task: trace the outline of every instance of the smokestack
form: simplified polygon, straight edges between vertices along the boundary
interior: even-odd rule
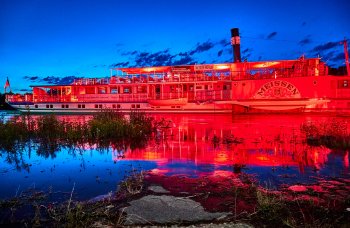
[[[236,62],[241,62],[240,44],[239,29],[237,28],[232,28],[231,31],[231,44],[233,48],[233,61]]]

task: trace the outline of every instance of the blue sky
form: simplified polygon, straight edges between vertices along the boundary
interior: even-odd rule
[[[338,41],[350,36],[350,2],[346,0],[299,0],[289,1],[285,0],[275,1],[270,0],[254,1],[217,0],[213,1],[197,0],[151,0],[147,1],[135,0],[122,1],[116,0],[87,0],[83,1],[63,0],[0,0],[0,77],[3,82],[9,77],[13,91],[24,91],[32,84],[60,83],[70,81],[73,77],[101,77],[109,75],[109,68],[113,66],[122,66],[182,64],[227,62],[232,60],[231,48],[228,44],[230,39],[230,28],[240,27],[242,56],[249,61],[298,58],[302,53],[309,57],[320,55],[331,66],[344,66],[343,47]]]

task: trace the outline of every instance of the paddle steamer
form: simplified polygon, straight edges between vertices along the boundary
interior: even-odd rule
[[[132,110],[138,110],[150,113],[250,113],[283,112],[350,112],[350,88],[349,61],[346,40],[344,46],[347,69],[347,76],[333,76],[328,74],[328,68],[320,58],[308,58],[302,57],[295,60],[282,60],[251,62],[241,61],[240,52],[240,40],[238,28],[233,28],[231,32],[231,42],[234,55],[233,62],[220,64],[207,64],[172,66],[161,66],[130,68],[112,68],[110,78],[84,78],[67,85],[32,85],[33,93],[23,95],[15,94],[6,96],[7,103],[22,112],[41,113],[92,113],[105,108],[128,112]]]

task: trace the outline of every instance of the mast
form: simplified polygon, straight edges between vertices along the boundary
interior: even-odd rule
[[[344,47],[345,61],[347,72],[348,77],[350,74],[349,58],[348,47],[347,43],[347,39],[345,37],[343,43]]]

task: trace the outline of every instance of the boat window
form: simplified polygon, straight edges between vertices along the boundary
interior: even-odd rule
[[[78,108],[81,108],[81,106],[82,105],[78,104]]]
[[[35,108],[38,108],[38,105],[35,105]]]
[[[98,108],[98,106],[99,105],[95,104],[95,108]]]
[[[50,108],[53,108],[53,105],[50,105]]]
[[[181,106],[176,106],[176,108],[181,108]]]
[[[111,94],[118,94],[118,89],[116,88],[111,88]]]
[[[85,108],[85,104],[84,105],[83,103],[82,108]]]
[[[115,103],[114,105],[113,103],[112,108],[115,109],[116,107]]]
[[[223,90],[230,90],[230,85],[223,85]]]
[[[65,108],[69,108],[69,105],[65,105]]]
[[[103,86],[102,88],[98,88],[98,93],[101,94],[106,94],[106,90]]]
[[[124,87],[123,93],[131,93],[131,91],[130,87],[126,87],[125,89]]]
[[[175,108],[175,106],[171,106],[171,108]]]
[[[133,104],[132,103],[131,108],[135,108],[135,104]]]
[[[138,86],[137,88],[137,92],[140,93],[146,93],[147,91],[147,87],[145,86]]]
[[[102,105],[101,103],[98,107],[101,109],[102,109]]]
[[[95,94],[95,88],[93,87],[86,87],[85,92],[87,94]]]
[[[121,104],[120,106],[118,103],[117,108],[121,108]]]
[[[63,104],[62,103],[61,108],[65,108],[65,105]]]
[[[140,108],[140,104],[138,104],[137,103],[136,108]]]
[[[348,87],[348,81],[346,80],[344,80],[343,87]]]

